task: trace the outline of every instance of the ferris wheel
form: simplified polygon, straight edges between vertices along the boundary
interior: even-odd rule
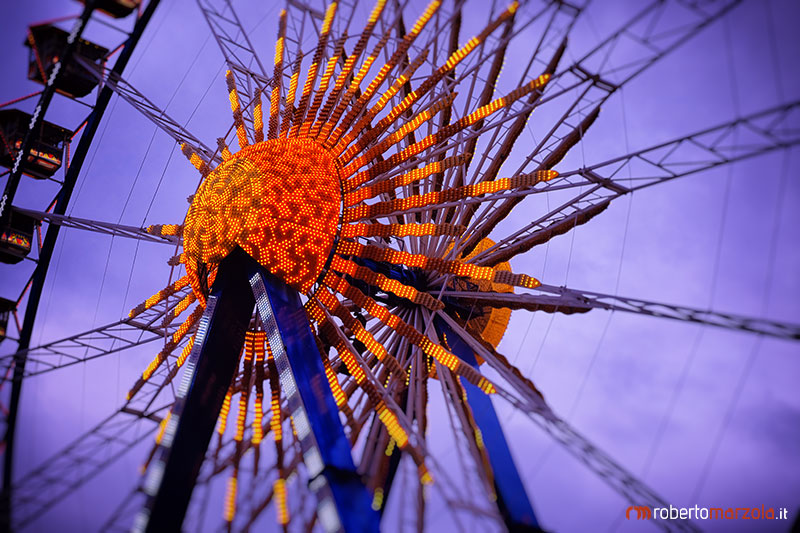
[[[609,530],[631,526],[625,508],[691,507],[699,501],[750,378],[773,353],[780,375],[757,381],[791,410],[798,403],[790,392],[799,336],[792,246],[798,188],[790,179],[800,135],[798,88],[781,76],[780,25],[772,4],[737,1],[622,3],[605,10],[578,2],[289,2],[271,9],[217,0],[160,6],[151,0],[134,17],[156,25],[131,75],[106,65],[107,48],[74,54],[70,63],[114,100],[109,126],[92,145],[99,166],[86,168],[72,212],[29,208],[16,201],[8,227],[59,227],[103,250],[97,254],[71,240],[53,276],[40,341],[18,351],[9,338],[3,345],[3,384],[60,406],[49,415],[22,407],[15,451],[25,459],[7,489],[13,528],[36,528],[54,507],[70,517],[77,497],[94,526],[106,530],[290,530],[361,531],[427,529],[532,531],[576,528],[590,519],[558,518],[546,506],[569,509],[583,482],[602,486]],[[764,16],[763,48],[772,55],[751,68],[765,92],[740,82],[748,77],[736,57],[737,20]],[[682,449],[669,432],[695,412],[703,450],[685,465],[658,462],[660,445]],[[602,382],[607,389],[584,430],[574,412],[586,391]],[[643,441],[607,446],[609,430],[631,435],[643,418],[652,418]],[[722,59],[699,67],[688,60],[710,42],[720,44]],[[651,526],[684,531],[704,528],[700,520],[652,520]],[[564,469],[557,487],[541,486],[536,477],[554,463]],[[75,290],[60,290],[72,263],[85,270]],[[645,483],[653,470],[674,468],[681,480]],[[797,475],[784,471],[777,489],[787,493],[800,484]],[[739,227],[737,213],[750,209],[760,231]],[[790,438],[780,435],[747,458],[753,461]],[[703,88],[693,77],[721,75],[729,81]],[[699,357],[706,352],[729,354],[734,363]],[[121,162],[138,149],[135,172]],[[709,92],[698,106],[691,91]],[[798,461],[796,449],[779,454]]]

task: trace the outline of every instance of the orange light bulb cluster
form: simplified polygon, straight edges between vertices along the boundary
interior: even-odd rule
[[[184,226],[184,249],[188,256],[202,263],[218,263],[238,245],[274,274],[301,292],[308,292],[318,278],[333,247],[341,206],[338,171],[334,159],[314,141],[303,139],[274,139],[251,145],[241,150],[231,159],[218,166],[202,184],[191,205]]]

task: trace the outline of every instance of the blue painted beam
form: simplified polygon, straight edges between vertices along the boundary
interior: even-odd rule
[[[358,474],[351,455],[351,448],[339,418],[339,411],[326,378],[320,352],[297,292],[252,260],[248,272],[257,308],[270,344],[280,376],[282,393],[286,396],[310,479],[309,486],[316,493],[318,501],[318,516],[325,531],[366,532],[379,532],[380,515],[371,508],[372,497]]]
[[[506,525],[510,532],[537,532],[541,530],[526,491],[513,460],[500,423],[489,396],[472,384],[462,380],[475,421],[481,432],[483,441],[492,468],[498,509]],[[455,355],[479,371],[479,366],[472,350],[444,320],[437,316],[434,320],[434,325],[440,338],[445,337],[448,346]]]

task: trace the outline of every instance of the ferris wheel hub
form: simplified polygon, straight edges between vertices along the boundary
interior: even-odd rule
[[[250,145],[235,153],[212,171],[201,185],[190,206],[185,221],[184,246],[187,257],[208,265],[217,264],[238,245],[276,276],[301,292],[308,292],[321,273],[327,259],[331,255],[339,225],[342,203],[339,168],[333,155],[311,139],[279,138]]]

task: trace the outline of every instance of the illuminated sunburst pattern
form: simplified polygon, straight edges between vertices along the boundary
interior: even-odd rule
[[[442,289],[512,292],[514,287],[535,288],[540,282],[527,275],[513,272],[506,261],[483,267],[470,260],[493,245],[484,235],[455,255],[453,245],[466,229],[458,211],[473,212],[476,202],[497,199],[493,194],[525,189],[558,176],[551,168],[565,153],[531,173],[504,178],[489,172],[485,181],[469,185],[441,187],[441,173],[468,165],[473,154],[466,152],[449,153],[401,173],[392,171],[423,153],[446,145],[453,137],[522,98],[537,98],[553,73],[547,71],[506,94],[480,106],[456,120],[434,121],[441,112],[451,115],[455,93],[449,92],[423,107],[423,97],[434,92],[458,64],[515,15],[516,1],[410,91],[408,83],[428,54],[404,62],[410,46],[442,4],[432,0],[394,50],[386,50],[388,34],[364,57],[368,42],[386,2],[378,0],[352,52],[334,77],[341,53],[321,64],[338,4],[332,2],[324,16],[315,53],[298,96],[299,60],[294,66],[287,95],[282,95],[279,83],[271,90],[267,124],[259,93],[255,97],[252,129],[247,128],[233,74],[228,70],[226,78],[239,148],[235,153],[220,139],[221,163],[215,166],[184,144],[183,152],[204,178],[181,225],[150,225],[149,233],[183,237],[183,252],[174,260],[184,265],[187,274],[131,311],[132,318],[187,287],[192,288],[164,319],[168,323],[195,306],[128,394],[133,396],[186,338],[200,319],[220,262],[238,246],[284,282],[306,296],[305,310],[323,353],[326,378],[355,439],[365,422],[354,418],[353,393],[360,389],[374,414],[387,430],[386,458],[397,445],[416,461],[421,483],[433,481],[425,462],[424,438],[413,438],[396,405],[386,398],[388,389],[407,388],[414,379],[421,384],[443,371],[470,382],[488,394],[497,392],[494,384],[450,351],[409,309],[443,310]],[[220,436],[231,430],[239,451],[247,433],[250,447],[259,448],[266,432],[271,433],[276,447],[277,478],[272,486],[279,524],[288,524],[287,478],[292,468],[284,459],[285,412],[281,409],[281,392],[271,346],[256,322],[245,338],[239,382],[235,378],[223,403],[217,430]],[[485,307],[479,316],[452,315],[490,349],[498,344],[509,321],[510,309]],[[223,516],[229,524],[235,519],[240,452],[236,452]],[[437,238],[442,245],[422,254],[392,245],[406,238]],[[274,64],[276,78],[283,72],[286,12],[281,12]],[[369,482],[376,508],[383,506],[383,466]],[[439,211],[437,222],[409,222],[401,216],[427,209]],[[370,69],[384,51],[389,58],[367,83]],[[183,366],[194,344],[190,337],[176,363]],[[269,387],[269,416],[265,417],[264,382]],[[382,324],[379,336],[366,323],[375,320]],[[418,130],[427,123],[430,133],[417,140]],[[521,375],[503,357],[499,359],[516,375]],[[235,424],[227,424],[231,410],[237,412]],[[156,438],[160,441],[168,422],[166,418]],[[255,415],[248,421],[251,399]]]

